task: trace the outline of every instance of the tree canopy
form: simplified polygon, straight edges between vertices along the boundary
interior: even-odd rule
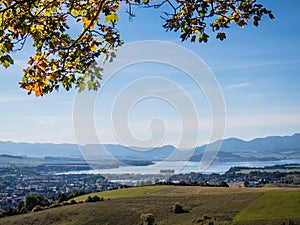
[[[127,1],[107,0],[5,0],[0,2],[0,64],[7,68],[13,63],[12,53],[21,51],[27,40],[32,39],[35,52],[28,60],[28,67],[23,70],[23,77],[19,87],[26,89],[29,94],[33,92],[38,96],[57,90],[62,86],[67,90],[75,86],[80,91],[85,89],[96,90],[100,87],[102,71],[95,62],[98,57],[102,55],[109,61],[115,56],[114,50],[123,44],[117,26],[119,19],[120,6],[125,3],[129,17],[133,17],[136,6],[155,9],[165,6],[170,9],[161,15],[163,26],[167,31],[179,32],[182,41],[190,40],[192,42],[208,42],[210,32],[215,34],[216,38],[222,40],[226,38],[225,30],[233,24],[243,27],[250,22],[257,27],[263,15],[267,15],[273,20],[273,13],[255,0],[197,0],[181,1],[163,0],[157,1],[141,0]],[[75,29],[73,23],[77,24]]]

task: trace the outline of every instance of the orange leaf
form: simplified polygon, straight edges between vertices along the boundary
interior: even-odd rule
[[[25,89],[29,91],[29,92],[32,91],[32,86],[30,85],[26,86],[25,85]]]
[[[82,20],[84,24],[84,29],[87,29],[90,25],[90,29],[93,30],[94,28],[94,24],[91,24],[92,20],[90,20],[85,17],[83,17]]]
[[[32,89],[35,93],[35,96],[38,97],[43,95],[39,86],[36,82],[34,86]]]

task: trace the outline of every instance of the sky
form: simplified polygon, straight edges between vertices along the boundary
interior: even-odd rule
[[[166,32],[161,26],[163,22],[160,18],[160,12],[147,9],[135,9],[136,16],[130,21],[122,7],[118,28],[125,43],[131,43],[152,40],[168,42],[182,47],[199,58],[210,71],[221,90],[226,112],[224,116],[226,128],[219,132],[223,138],[235,137],[248,140],[258,137],[278,135],[283,136],[300,132],[300,23],[296,16],[300,5],[299,1],[286,0],[288,1],[260,1],[274,12],[275,21],[264,17],[259,27],[247,26],[241,29],[233,25],[227,32],[227,39],[222,42],[211,37],[208,43],[204,44],[185,42],[180,41],[178,33]],[[98,140],[102,143],[122,144],[132,146],[154,146],[170,144],[187,148],[213,141],[212,134],[215,128],[211,125],[219,118],[214,118],[211,100],[204,89],[199,88],[188,74],[175,66],[157,62],[153,58],[153,62],[139,62],[122,68],[102,83],[102,87],[92,104],[92,119]],[[78,127],[74,126],[74,104],[77,94],[76,90],[55,92],[37,99],[34,95],[28,96],[25,90],[20,89],[18,84],[22,76],[22,69],[26,67],[26,63],[33,50],[29,43],[23,51],[14,55],[15,64],[8,69],[0,68],[0,141],[40,143],[78,143]],[[174,53],[170,58],[181,60],[182,55]],[[201,68],[199,64],[189,66],[195,71]],[[142,59],[145,53],[137,48],[137,52]],[[164,49],[156,50],[152,54],[163,54]],[[87,118],[88,114],[83,114],[81,118]],[[88,136],[89,131],[81,131]],[[85,139],[86,144],[91,140]],[[196,134],[197,140],[193,140]]]

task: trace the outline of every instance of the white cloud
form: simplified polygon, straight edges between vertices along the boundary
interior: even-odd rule
[[[242,83],[230,84],[225,87],[225,89],[228,89],[226,90],[231,89],[244,88],[252,85],[252,83],[246,82],[244,83]]]

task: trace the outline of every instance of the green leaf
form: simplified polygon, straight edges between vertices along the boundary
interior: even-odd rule
[[[225,38],[226,40],[226,34],[222,32],[221,32],[217,33],[217,34],[216,38],[221,40],[222,42]]]
[[[199,36],[199,40],[200,44],[201,42],[205,42],[206,43],[208,41],[209,35],[208,35],[204,33],[202,34],[200,34]]]
[[[7,68],[12,64],[14,63],[13,59],[8,55],[3,55],[5,56],[1,56],[0,59],[0,63],[6,68]]]
[[[80,82],[78,86],[78,91],[81,92],[85,90],[86,86],[86,84],[82,82]]]
[[[3,53],[7,52],[8,53],[11,51],[13,46],[11,42],[6,41],[6,42],[0,44],[0,49]]]
[[[191,42],[195,42],[196,38],[196,35],[193,35],[191,38]]]
[[[106,16],[105,15],[104,21],[107,22],[112,25],[117,21],[119,21],[119,18],[117,14],[115,13],[111,13],[113,14],[110,14]]]
[[[7,61],[5,61],[2,63],[5,68],[8,68],[10,65],[11,64]]]
[[[91,80],[90,79],[87,83],[88,87],[89,90],[93,90],[94,88],[94,82]]]

